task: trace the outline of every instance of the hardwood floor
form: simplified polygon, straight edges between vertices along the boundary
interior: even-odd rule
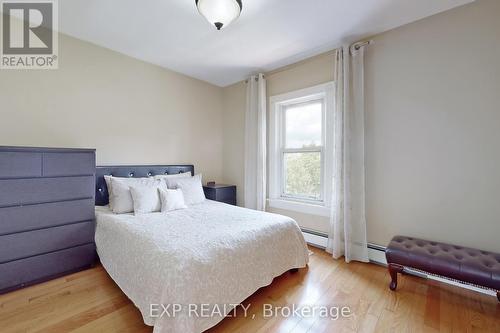
[[[397,292],[391,292],[388,287],[389,275],[385,268],[370,264],[352,263],[348,264],[334,260],[322,250],[310,248],[314,251],[308,269],[302,269],[296,274],[287,273],[275,279],[271,285],[261,289],[245,301],[244,305],[251,304],[247,318],[243,318],[243,310],[238,311],[235,318],[227,318],[213,328],[209,332],[384,332],[500,332],[500,305],[496,298],[433,281],[406,275],[400,278]],[[144,326],[139,312],[108,276],[101,266],[92,269],[0,296],[0,332],[152,332],[152,328]],[[276,306],[311,305],[349,307],[352,313],[351,317],[335,320],[315,316],[311,318],[289,317],[262,318],[262,305],[266,303]]]

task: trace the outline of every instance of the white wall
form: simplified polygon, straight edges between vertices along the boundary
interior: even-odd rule
[[[375,37],[375,43],[368,47],[366,61],[366,89],[367,217],[369,241],[385,245],[393,234],[404,234],[438,240],[500,252],[500,149],[500,18],[500,0],[480,0],[473,3],[394,30]]]
[[[15,145],[65,147],[86,147],[97,148],[97,164],[164,164],[193,163],[197,172],[203,172],[205,180],[212,179],[220,181],[222,177],[222,89],[212,85],[123,55],[61,34],[59,44],[59,70],[0,70],[0,145]]]

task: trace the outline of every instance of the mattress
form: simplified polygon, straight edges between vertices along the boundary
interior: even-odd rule
[[[279,215],[247,209],[207,200],[203,203],[184,209],[166,213],[157,213],[135,216],[131,214],[114,215],[107,207],[96,207],[96,232],[95,239],[98,253],[103,266],[118,285],[139,309],[146,325],[154,326],[154,332],[201,332],[215,325],[238,304],[260,288],[271,283],[274,278],[293,268],[305,267],[308,262],[308,250],[302,234],[294,219]],[[201,307],[214,309],[209,317],[197,310]],[[165,307],[179,309],[175,313],[157,310]]]

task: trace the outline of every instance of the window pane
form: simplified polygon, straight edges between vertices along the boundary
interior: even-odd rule
[[[303,103],[289,106],[285,108],[286,130],[286,148],[294,148],[317,147],[322,145],[322,105],[321,101],[315,101],[313,102]]]
[[[285,195],[308,198],[316,200],[320,199],[321,164],[321,156],[320,152],[309,152],[307,153],[284,153],[285,188],[284,189]]]

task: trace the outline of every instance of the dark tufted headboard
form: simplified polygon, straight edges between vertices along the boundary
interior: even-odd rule
[[[95,206],[104,206],[109,203],[108,190],[104,179],[104,175],[109,175],[119,177],[132,177],[136,178],[167,174],[173,174],[189,172],[194,175],[194,165],[167,165],[163,166],[159,165],[154,165],[152,166],[100,166],[96,167],[96,179],[95,202]]]

